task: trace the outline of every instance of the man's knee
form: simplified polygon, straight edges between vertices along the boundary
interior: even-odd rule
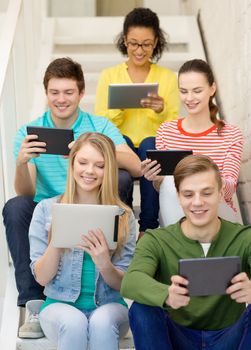
[[[128,313],[130,324],[131,325],[136,325],[137,327],[141,325],[142,316],[144,315],[144,319],[148,317],[149,311],[147,306],[136,302],[133,302],[130,308]]]
[[[14,220],[18,220],[19,216],[23,216],[24,213],[30,212],[32,216],[32,214],[36,204],[33,200],[33,197],[27,196],[16,196],[16,197],[9,199],[6,203],[3,208],[2,214],[4,219],[4,223],[8,219]]]
[[[140,144],[138,150],[138,155],[139,157],[142,161],[146,159],[146,150],[151,149],[155,149],[155,137],[148,137],[144,139],[143,139]]]
[[[119,193],[121,194],[125,193],[126,195],[131,188],[132,188],[133,184],[133,179],[129,172],[125,170],[121,169],[119,169]]]
[[[121,200],[129,206],[132,207],[132,199],[133,183],[133,179],[131,175],[130,175],[128,171],[121,169],[119,169],[119,195]]]
[[[155,307],[142,304],[135,302],[134,301],[129,310],[129,315],[130,325],[134,325],[138,327],[142,326],[143,327],[147,327],[145,326],[149,325],[149,330],[153,322],[155,325],[156,320],[163,319],[164,321],[164,315],[163,310],[159,307]]]
[[[6,233],[7,239],[9,246],[13,244],[13,238],[16,242],[17,239],[23,239],[23,237],[27,237],[24,239],[28,239],[28,233],[30,223],[34,209],[36,205],[32,197],[24,196],[18,196],[9,200],[5,205],[2,212],[3,216],[3,221],[6,229]]]

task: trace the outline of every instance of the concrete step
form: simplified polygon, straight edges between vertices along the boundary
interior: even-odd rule
[[[69,52],[63,51],[59,54],[60,53],[53,53],[53,59],[61,57],[69,56],[73,59],[81,64],[85,72],[93,73],[98,72],[108,67],[111,67],[120,63],[127,59],[118,53],[107,53],[104,48],[100,54],[88,53],[84,52],[84,47],[82,53],[71,52],[69,55]],[[160,65],[170,69],[176,72],[184,62],[192,58],[190,52],[168,52],[163,54],[162,58],[158,62]]]
[[[86,17],[82,18],[58,18],[54,19],[54,58],[66,55],[72,56],[83,65],[84,70],[88,72],[98,72],[102,69],[116,64],[122,61],[123,58],[114,45],[114,40],[122,28],[123,17]],[[160,16],[160,23],[162,28],[168,33],[169,41],[169,52],[165,53],[159,63],[176,71],[184,61],[193,57],[204,58],[204,52],[198,28],[197,21],[195,16]]]
[[[57,350],[57,347],[50,342],[45,336],[44,338],[36,339],[25,339],[17,338],[16,349],[17,350]],[[120,341],[120,350],[126,350],[124,349],[130,350],[134,349],[133,341],[130,332],[127,337]]]
[[[86,89],[86,93],[95,95],[97,86],[98,80],[100,76],[100,73],[98,72],[89,72],[89,71],[85,73],[85,70],[84,72],[85,81]],[[84,65],[83,68],[84,70]]]
[[[122,31],[124,17],[116,16],[118,17],[65,17],[55,18],[55,34],[54,41],[56,45],[61,44],[107,44],[113,43],[116,37]],[[194,33],[190,33],[194,26],[197,28],[197,20],[195,16],[159,16],[161,28],[167,33],[171,44],[175,44],[186,43],[192,41],[197,40],[197,35],[193,36],[197,31]]]
[[[16,350],[57,350],[57,347],[45,337],[38,339],[25,339],[17,337],[16,346]],[[134,346],[132,334],[130,330],[129,330],[126,336],[122,339],[121,340],[119,344],[120,348],[118,349],[123,350],[133,350]],[[25,309],[20,307],[19,312],[20,310],[19,323],[18,328],[24,323],[25,319]],[[128,305],[129,308],[132,303],[132,300],[126,299],[126,301]]]

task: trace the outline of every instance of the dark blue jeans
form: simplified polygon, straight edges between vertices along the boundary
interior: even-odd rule
[[[132,208],[131,197],[131,193],[133,189],[133,178],[127,170],[119,169],[119,191],[120,199],[125,203]]]
[[[17,306],[24,306],[28,300],[40,299],[44,299],[43,291],[43,287],[36,282],[32,274],[29,266],[30,264],[30,254],[28,233],[29,227],[33,212],[37,203],[34,202],[32,197],[24,196],[17,196],[17,197],[10,199],[5,205],[3,209],[3,217],[6,230],[6,236],[8,245],[15,269],[15,277],[18,294]]]
[[[33,212],[37,203],[34,202],[32,197],[24,196],[18,196],[9,200],[5,205],[2,212],[3,220],[6,230],[6,238],[15,269],[15,277],[18,294],[17,306],[24,306],[27,301],[37,299],[44,299],[43,290],[44,288],[36,282],[31,272],[30,266],[30,254],[28,232]],[[130,204],[128,196],[130,193],[133,186],[133,179],[129,173],[125,170],[119,169],[119,191],[121,199],[125,203]]]
[[[129,317],[130,325],[133,335],[136,350],[251,350],[251,305],[249,305],[239,320],[231,326],[221,330],[213,331],[204,331],[187,328],[180,325],[171,320],[167,313],[161,308],[144,305],[134,302],[129,311]]]
[[[144,231],[149,228],[149,229],[153,229],[159,227],[159,220],[158,222],[159,214],[159,196],[158,192],[154,188],[152,182],[147,180],[143,175],[139,180],[140,182],[140,197],[141,199],[140,204],[139,227],[139,231]],[[148,137],[143,140],[140,144],[138,148],[135,148],[132,142],[128,136],[123,135],[128,145],[139,157],[141,161],[146,160],[146,150],[151,149],[155,149],[155,137]],[[131,193],[131,202],[132,200],[132,191]]]

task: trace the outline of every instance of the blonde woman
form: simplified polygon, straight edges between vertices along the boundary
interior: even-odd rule
[[[34,212],[29,232],[31,255],[31,269],[38,283],[46,287],[44,292],[47,297],[41,308],[39,317],[42,329],[47,337],[56,344],[58,350],[81,350],[88,349],[118,350],[119,339],[125,335],[128,330],[128,318],[127,305],[119,293],[121,281],[134,253],[136,232],[135,225],[135,220],[131,210],[119,199],[118,190],[118,175],[114,143],[107,137],[98,133],[84,133],[75,143],[70,153],[69,165],[66,191],[62,196],[43,200],[38,204]],[[53,247],[50,242],[50,232],[52,203],[57,202],[64,203],[101,204],[118,205],[121,209],[118,249],[110,252],[105,237],[100,229],[91,229],[83,239],[83,244],[73,249],[62,249]]]

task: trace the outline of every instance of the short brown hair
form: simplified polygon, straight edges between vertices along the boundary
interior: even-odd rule
[[[48,84],[50,79],[55,78],[64,78],[71,79],[76,81],[78,87],[79,93],[83,91],[85,88],[85,84],[83,71],[81,65],[70,58],[68,57],[62,57],[64,58],[60,58],[56,59],[49,64],[46,70],[43,81],[44,87],[46,92],[47,92]]]
[[[221,176],[220,171],[216,163],[209,157],[205,155],[197,154],[195,155],[191,155],[187,156],[180,161],[176,166],[174,172],[174,181],[177,192],[179,192],[180,185],[183,180],[187,177],[195,174],[203,172],[214,171],[218,186],[220,190],[222,187],[222,180]]]

